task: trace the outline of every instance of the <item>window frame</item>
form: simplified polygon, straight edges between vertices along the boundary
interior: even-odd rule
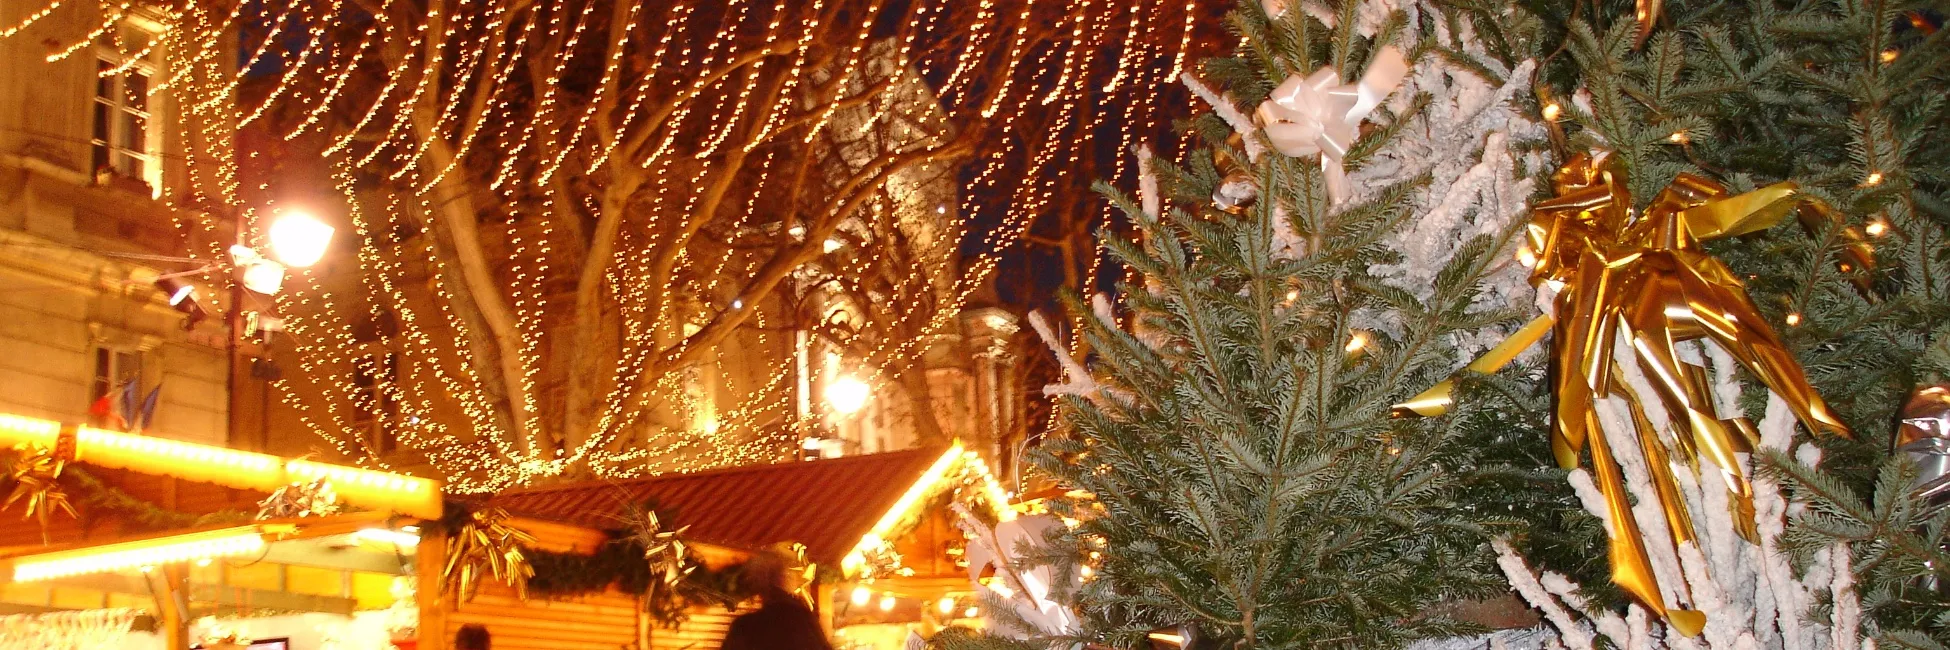
[[[150,187],[153,196],[159,196],[162,178],[162,134],[158,96],[150,94],[159,69],[150,57],[134,58],[114,48],[102,47],[95,49],[96,64],[90,72],[93,82],[89,105],[90,174],[98,178],[105,171],[114,175],[144,182]],[[139,74],[144,80],[140,107],[132,105],[128,89],[129,79]],[[138,141],[140,149],[132,149],[122,144],[131,140],[128,119],[131,115],[140,121],[142,128]],[[136,169],[133,173],[121,163],[126,160]],[[103,76],[104,72],[120,69],[113,75]],[[146,38],[156,38],[151,34],[143,33]]]

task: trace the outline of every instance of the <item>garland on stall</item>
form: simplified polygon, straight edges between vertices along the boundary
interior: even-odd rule
[[[644,613],[661,626],[670,627],[682,622],[693,606],[721,606],[729,610],[758,595],[739,580],[745,566],[741,563],[712,568],[676,540],[683,530],[663,531],[656,526],[658,519],[652,507],[640,508],[627,529],[606,531],[610,538],[591,554],[539,550],[526,543],[520,549],[532,574],[525,579],[526,594],[548,600],[562,600],[603,592],[610,589],[639,596]],[[474,510],[451,501],[442,519],[427,526],[452,536],[474,519]],[[681,551],[681,555],[671,556],[671,550]]]
[[[164,508],[134,496],[105,482],[80,466],[68,465],[58,478],[61,485],[70,490],[71,500],[87,506],[84,510],[113,512],[124,516],[130,532],[141,532],[224,523],[241,523],[251,520],[251,514],[242,511],[228,510],[204,514],[187,513]],[[17,452],[0,452],[0,466],[11,466],[17,459]]]

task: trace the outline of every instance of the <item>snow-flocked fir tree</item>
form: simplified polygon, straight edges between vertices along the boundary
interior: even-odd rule
[[[1070,647],[1081,642],[1133,648],[1154,628],[1190,624],[1203,635],[1254,648],[1393,648],[1467,628],[1445,616],[1442,603],[1492,595],[1504,589],[1485,548],[1492,517],[1458,498],[1479,455],[1455,420],[1392,420],[1389,405],[1452,372],[1507,331],[1530,299],[1520,271],[1508,264],[1535,177],[1548,170],[1542,126],[1523,117],[1533,67],[1514,38],[1526,25],[1517,13],[1443,11],[1433,4],[1380,1],[1322,5],[1247,4],[1229,16],[1242,44],[1234,57],[1207,61],[1188,83],[1213,109],[1188,125],[1205,144],[1180,167],[1138,151],[1144,176],[1135,196],[1104,188],[1140,234],[1107,242],[1115,258],[1135,270],[1138,280],[1120,287],[1121,311],[1102,295],[1074,307],[1092,355],[1089,366],[1067,357],[1060,432],[1031,455],[1038,469],[1094,497],[1053,506],[1082,523],[1058,536],[1079,555],[1101,549],[1090,577],[1072,595],[1083,630],[1073,637],[1001,626],[1002,639],[942,634],[938,647]],[[1297,117],[1257,108],[1291,78],[1306,78],[1326,66],[1339,74],[1324,85],[1361,85],[1379,101],[1340,160],[1281,145],[1263,126]],[[1389,80],[1390,47],[1409,64],[1398,86]],[[1332,166],[1345,166],[1345,191],[1330,191]],[[1229,202],[1251,195],[1235,213],[1215,206],[1215,192]],[[1320,111],[1330,130],[1346,106]]]
[[[1721,551],[1745,555],[1738,570],[1715,570],[1716,583],[1740,587],[1726,594],[1725,605],[1757,614],[1776,608],[1776,620],[1748,617],[1750,640],[1724,627],[1699,641],[1627,633],[1616,643],[1628,647],[1753,644],[1745,647],[1943,647],[1950,615],[1943,592],[1925,586],[1946,577],[1946,518],[1923,507],[1910,495],[1913,470],[1887,452],[1897,409],[1917,385],[1943,381],[1950,350],[1941,324],[1950,307],[1943,250],[1950,210],[1941,162],[1950,148],[1943,109],[1949,59],[1941,2],[1774,3],[1668,2],[1651,38],[1637,49],[1631,5],[1595,4],[1575,15],[1568,7],[1538,7],[1561,24],[1572,59],[1558,91],[1572,149],[1601,146],[1617,151],[1640,197],[1648,198],[1681,171],[1707,175],[1739,191],[1787,179],[1834,209],[1842,224],[1784,225],[1753,236],[1713,242],[1708,247],[1746,280],[1749,294],[1809,371],[1811,381],[1854,431],[1858,440],[1810,439],[1783,419],[1758,386],[1726,376],[1717,383],[1724,402],[1739,404],[1773,436],[1757,458],[1756,497],[1773,504],[1760,512],[1765,544],[1758,548],[1728,540]],[[1843,266],[1851,239],[1841,226],[1853,226],[1876,251],[1873,271]],[[1624,633],[1632,617],[1599,611],[1593,620]]]

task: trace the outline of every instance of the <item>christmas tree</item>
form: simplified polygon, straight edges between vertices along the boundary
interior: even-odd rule
[[[1742,543],[1732,528],[1683,544],[1661,570],[1706,616],[1705,639],[1690,639],[1632,609],[1589,608],[1574,582],[1530,571],[1514,551],[1503,554],[1515,586],[1546,611],[1572,647],[1587,647],[1598,634],[1623,647],[1687,647],[1698,642],[1761,647],[1940,647],[1945,606],[1934,585],[1945,562],[1943,520],[1911,494],[1916,475],[1905,458],[1888,456],[1895,415],[1915,386],[1941,380],[1944,314],[1944,176],[1930,164],[1945,152],[1942,109],[1946,50],[1928,3],[1641,3],[1637,6],[1538,7],[1560,28],[1569,53],[1545,111],[1566,116],[1566,150],[1608,149],[1640,208],[1684,173],[1719,181],[1738,193],[1787,180],[1810,202],[1799,211],[1801,223],[1706,243],[1744,283],[1744,291],[1854,438],[1814,437],[1795,429],[1783,403],[1748,377],[1715,377],[1723,412],[1742,410],[1760,424],[1762,442],[1754,454],[1755,544]],[[1687,485],[1687,496],[1707,528],[1742,521],[1724,508],[1697,507],[1717,492]]]
[[[1092,358],[1066,361],[1060,432],[1033,454],[1034,463],[1062,484],[1091,495],[1053,505],[1078,525],[1056,536],[1088,561],[1088,577],[1067,597],[1081,615],[1081,627],[1056,640],[1046,627],[998,625],[1035,648],[1057,640],[1131,647],[1151,639],[1192,636],[1255,648],[1392,647],[1465,628],[1445,615],[1442,603],[1496,594],[1504,589],[1483,548],[1497,517],[1460,498],[1479,455],[1465,420],[1391,420],[1390,405],[1447,375],[1507,334],[1530,294],[1511,258],[1534,176],[1548,170],[1542,125],[1522,117],[1533,65],[1522,57],[1524,21],[1514,13],[1439,10],[1432,3],[1348,2],[1331,12],[1316,6],[1246,5],[1229,17],[1242,43],[1234,57],[1206,62],[1188,85],[1213,108],[1188,126],[1209,148],[1192,151],[1182,167],[1138,151],[1143,178],[1135,196],[1105,187],[1139,234],[1108,240],[1109,250],[1139,278],[1120,288],[1121,310],[1102,295],[1075,307]],[[944,634],[941,647],[969,647],[978,640]]]

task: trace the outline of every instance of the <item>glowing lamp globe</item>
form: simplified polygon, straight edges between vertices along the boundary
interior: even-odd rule
[[[825,399],[834,411],[841,414],[853,414],[865,406],[870,396],[871,388],[864,382],[852,376],[841,376],[829,383],[824,392]]]
[[[290,267],[308,267],[319,261],[327,250],[335,229],[312,216],[301,212],[288,212],[277,217],[270,227],[268,233],[272,249],[279,261]]]

